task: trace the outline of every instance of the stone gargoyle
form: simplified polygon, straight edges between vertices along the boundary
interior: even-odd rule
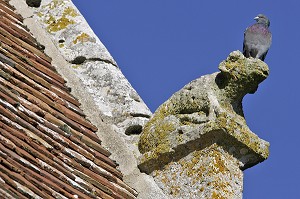
[[[144,128],[140,138],[138,147],[142,154],[139,160],[139,168],[146,173],[150,173],[155,170],[160,168],[172,161],[180,159],[189,153],[212,143],[216,142],[228,148],[228,151],[238,158],[241,163],[240,168],[244,169],[252,166],[266,159],[269,154],[269,143],[261,139],[249,129],[244,118],[242,106],[242,99],[248,93],[254,93],[257,89],[259,84],[266,79],[269,73],[269,68],[264,62],[258,59],[250,58],[245,58],[243,54],[239,51],[235,51],[229,54],[227,59],[220,63],[219,68],[220,71],[212,74],[203,76],[191,82],[174,94],[164,103],[158,108]]]

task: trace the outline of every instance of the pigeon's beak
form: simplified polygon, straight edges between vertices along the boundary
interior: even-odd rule
[[[259,18],[258,16],[257,16],[253,19],[257,21]]]

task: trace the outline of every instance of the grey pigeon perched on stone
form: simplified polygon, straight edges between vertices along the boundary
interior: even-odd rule
[[[256,23],[247,28],[244,34],[243,52],[244,56],[247,57],[260,58],[263,62],[271,45],[272,41],[272,35],[269,29],[270,23],[269,19],[264,15],[263,14],[259,14],[258,16],[254,18],[256,21]]]

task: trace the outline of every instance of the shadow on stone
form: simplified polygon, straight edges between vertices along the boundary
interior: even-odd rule
[[[41,4],[41,0],[26,0],[26,4],[31,7],[39,7]]]

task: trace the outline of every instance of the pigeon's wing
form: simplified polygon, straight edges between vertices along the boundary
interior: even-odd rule
[[[244,34],[243,51],[244,56],[248,58],[249,57],[256,57],[256,56],[258,52],[257,45],[258,47],[258,42],[256,37],[257,37],[256,33],[254,29],[254,25],[252,25],[245,30]]]
[[[262,60],[264,59],[269,48],[271,44],[271,34],[268,28],[259,24],[255,24],[247,28],[244,34],[244,48],[243,52],[246,57],[251,57],[258,58]]]
[[[261,59],[263,62],[265,58],[271,45],[272,41],[272,36],[271,32],[267,29],[266,29],[262,36],[261,44],[260,46],[260,50],[257,55],[257,58]]]
[[[248,28],[247,28],[244,33],[243,49],[243,53],[245,57],[250,57],[249,49],[246,41],[246,35]]]

